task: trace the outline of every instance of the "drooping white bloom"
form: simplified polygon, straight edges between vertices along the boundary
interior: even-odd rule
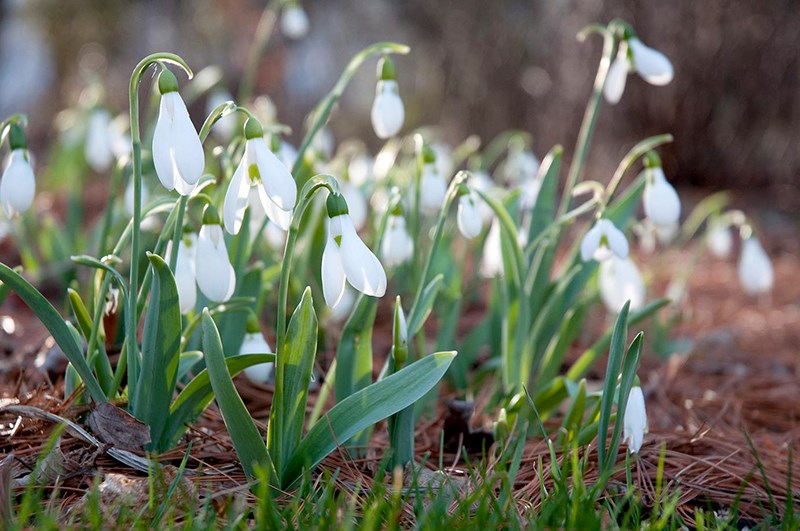
[[[84,150],[85,156],[88,163],[93,170],[97,172],[104,172],[109,169],[114,157],[112,149],[112,139],[110,131],[111,121],[111,115],[104,109],[99,108],[92,111],[88,118],[87,132]]]
[[[115,159],[120,160],[129,156],[132,150],[131,139],[130,135],[126,132],[127,128],[127,117],[119,117],[110,123],[108,130],[111,150]]]
[[[675,225],[679,222],[681,208],[680,199],[675,189],[667,180],[661,167],[655,166],[644,170],[646,182],[643,198],[644,211],[647,217],[658,227],[667,227]]]
[[[32,166],[26,149],[18,148],[12,150],[9,157],[0,182],[0,202],[7,217],[11,218],[23,213],[29,209],[34,199],[36,185]]]
[[[342,323],[349,317],[357,299],[356,291],[347,285],[341,299],[337,305],[333,309],[332,307],[328,316],[331,321],[337,323]]]
[[[533,152],[527,149],[518,149],[509,153],[503,168],[506,181],[512,185],[521,185],[524,183],[528,183],[535,179],[539,170],[540,162]]]
[[[423,167],[420,184],[420,210],[426,213],[436,213],[441,209],[445,199],[447,191],[447,183],[439,172],[436,163],[425,163]]]
[[[384,265],[389,268],[393,268],[406,262],[412,257],[414,249],[413,241],[407,231],[405,218],[400,214],[393,214],[388,217],[386,231],[382,242],[381,253]]]
[[[642,445],[644,436],[647,431],[647,418],[644,397],[641,389],[638,385],[631,388],[625,410],[623,429],[623,438],[631,453],[638,453]]]
[[[341,302],[345,287],[345,279],[357,290],[370,296],[381,297],[385,294],[387,283],[385,272],[379,260],[363,242],[358,235],[349,214],[340,214],[328,219],[328,238],[323,252],[321,270],[323,293],[328,306],[334,308]]]
[[[196,130],[190,119],[186,106],[176,89],[162,94],[160,104],[159,113],[153,136],[152,154],[156,172],[163,186],[168,190],[177,190],[180,195],[189,195],[202,175],[205,164],[203,148]]]
[[[498,276],[503,276],[504,272],[500,227],[499,221],[495,219],[491,227],[484,243],[480,270],[482,275],[486,278],[492,278]]]
[[[370,156],[366,154],[361,154],[352,158],[348,166],[348,173],[350,182],[356,186],[361,186],[372,180],[373,174],[374,159]]]
[[[280,143],[279,148],[276,154],[278,158],[286,167],[290,172],[295,162],[298,154],[297,150],[288,142],[283,140]]]
[[[260,331],[254,332],[246,333],[239,351],[239,355],[250,354],[268,354],[272,353],[272,349]],[[273,363],[269,362],[250,366],[244,369],[245,374],[249,380],[255,383],[267,383],[272,372],[273,368]]]
[[[629,247],[628,242],[624,234],[608,219],[598,219],[595,224],[585,235],[582,240],[580,249],[582,260],[587,261],[593,258],[598,261],[603,261],[613,254],[622,259],[627,258],[629,251]]]
[[[721,259],[729,256],[733,247],[733,238],[730,229],[726,226],[720,223],[716,223],[711,226],[706,237],[707,244],[710,251],[714,256]]]
[[[301,39],[307,35],[309,28],[309,19],[303,7],[298,2],[290,2],[283,8],[281,19],[281,29],[284,34],[291,39]]]
[[[607,309],[613,313],[619,313],[626,302],[630,300],[630,309],[634,310],[642,307],[645,301],[645,285],[641,274],[637,266],[630,258],[622,259],[613,256],[609,259],[601,262],[599,270],[599,288],[602,299]]]
[[[394,136],[399,132],[403,125],[405,116],[403,102],[399,94],[399,88],[396,80],[392,79],[382,79],[377,82],[376,93],[371,112],[371,119],[374,130],[377,136],[382,139],[387,139]]]
[[[207,298],[214,302],[222,302],[228,300],[233,294],[236,282],[235,271],[229,259],[222,228],[219,224],[203,224],[198,237],[195,259],[196,263],[196,279],[198,287]]]
[[[296,183],[286,167],[268,148],[263,138],[263,130],[247,139],[243,157],[230,182],[226,194],[223,208],[225,229],[231,234],[237,234],[240,230],[243,217],[248,204],[258,205],[269,218],[283,229],[288,230],[291,220],[292,209],[295,205],[297,193]]]
[[[535,177],[529,177],[519,184],[520,194],[520,206],[521,210],[526,211],[532,209],[536,204],[541,187],[541,181]]]
[[[350,216],[357,231],[362,229],[365,225],[367,220],[368,210],[367,202],[361,190],[356,186],[349,182],[345,182],[340,185],[341,192],[347,203]]]
[[[472,239],[478,236],[482,232],[483,225],[480,213],[477,204],[478,200],[474,192],[470,191],[460,196],[457,212],[457,225],[459,230],[464,237],[468,239]]]
[[[192,233],[186,233],[178,244],[176,264],[174,276],[178,293],[180,310],[182,314],[186,314],[195,308],[197,299],[196,268],[196,254],[198,238],[196,234]],[[173,250],[173,242],[169,241],[166,256],[170,257]]]
[[[220,118],[212,127],[212,131],[218,139],[224,142],[228,142],[233,136],[235,132],[238,117],[234,114],[229,114]],[[210,115],[219,105],[233,100],[233,96],[224,88],[217,88],[208,97],[206,103],[206,115]]]
[[[758,295],[768,292],[772,289],[774,280],[774,274],[772,265],[768,256],[757,238],[751,237],[743,241],[741,253],[738,268],[738,273],[741,285],[746,293],[750,295]]]
[[[674,76],[674,71],[673,66],[668,58],[661,52],[644,44],[637,37],[633,37],[628,40],[628,45],[630,48],[633,66],[638,74],[646,81],[653,85],[662,86],[670,83]]]
[[[470,179],[470,185],[475,191],[479,191],[486,194],[490,194],[493,188],[493,182],[488,173],[482,170],[474,171]],[[483,224],[488,224],[492,219],[494,213],[490,206],[484,201],[478,201],[478,210]]]
[[[626,82],[630,69],[630,64],[628,56],[628,48],[627,41],[622,40],[620,43],[617,55],[609,68],[604,88],[604,94],[606,101],[611,104],[615,104],[619,102],[625,89]]]

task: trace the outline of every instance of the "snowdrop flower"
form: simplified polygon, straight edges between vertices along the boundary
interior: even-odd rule
[[[452,149],[444,143],[439,142],[435,142],[430,145],[435,157],[435,162],[438,174],[449,181],[449,177],[452,177],[453,168]]]
[[[352,158],[348,166],[348,174],[350,182],[356,186],[361,186],[372,180],[373,176],[373,169],[374,161],[371,156],[365,154],[361,154]]]
[[[158,86],[161,97],[158,117],[153,136],[152,154],[156,172],[161,182],[167,190],[176,189],[180,195],[188,195],[194,188],[203,173],[205,163],[203,149],[198,134],[191,121],[185,104],[178,92],[177,78],[169,70],[165,70],[159,75]]]
[[[251,313],[248,317],[245,336],[239,351],[239,355],[250,354],[267,354],[272,353],[272,349],[262,333],[260,329],[258,321],[255,315]],[[268,382],[273,370],[273,363],[269,362],[250,366],[244,369],[245,374],[251,382],[264,384]]]
[[[9,130],[9,142],[11,150],[8,160],[0,181],[0,202],[6,215],[9,219],[23,213],[29,209],[33,201],[35,193],[35,182],[33,170],[27,148],[27,143],[24,133],[19,125],[12,123]]]
[[[282,12],[281,21],[281,29],[284,34],[291,39],[297,40],[305,37],[309,29],[309,20],[304,8],[297,2],[293,1],[286,4]]]
[[[481,233],[483,226],[482,219],[477,205],[478,199],[475,193],[471,190],[467,190],[459,196],[459,203],[457,211],[457,225],[459,230],[464,237],[468,239],[473,239]]]
[[[127,117],[121,116],[111,122],[108,129],[108,133],[110,141],[110,148],[115,159],[120,160],[130,156],[132,148],[130,135],[126,133],[127,125]]]
[[[376,93],[371,112],[371,119],[374,131],[379,138],[387,139],[396,135],[403,126],[405,114],[403,102],[399,94],[399,89],[396,78],[396,73],[393,61],[388,56],[384,56],[378,64],[378,80],[376,88]]]
[[[647,431],[647,418],[644,397],[640,386],[637,385],[631,388],[625,410],[623,430],[623,438],[631,453],[638,453],[642,445],[644,436]]]
[[[502,276],[504,272],[502,253],[500,226],[499,221],[495,219],[490,229],[486,239],[484,245],[480,269],[482,275],[486,278],[492,278],[498,276]]]
[[[435,160],[423,163],[423,167],[420,184],[420,208],[422,212],[430,214],[438,212],[442,208],[447,192],[447,183],[438,170]]]
[[[203,294],[210,300],[214,302],[222,302],[228,300],[233,294],[236,283],[235,271],[230,262],[219,217],[217,212],[213,205],[208,205],[204,213],[203,224],[198,236],[195,259],[196,263],[196,278],[197,284]]]
[[[473,190],[482,192],[488,194],[493,190],[493,181],[487,172],[482,170],[473,171],[470,180],[470,185]],[[478,201],[478,210],[483,224],[487,224],[492,220],[494,213],[490,206],[484,201]]]
[[[644,44],[636,37],[631,37],[628,41],[633,68],[644,80],[653,85],[661,86],[669,84],[672,80],[674,76],[674,71],[673,66],[668,58],[661,52]]]
[[[86,159],[89,165],[94,171],[99,173],[107,171],[113,161],[114,155],[112,148],[112,137],[110,133],[111,117],[106,109],[98,108],[90,112],[89,116],[86,139],[84,149]]]
[[[331,309],[328,316],[330,320],[335,323],[342,323],[349,317],[357,299],[355,290],[348,286],[346,286],[340,302],[335,307]]]
[[[675,189],[666,179],[658,155],[653,152],[649,152],[646,159],[645,168],[643,172],[646,183],[643,198],[644,211],[648,219],[657,227],[670,227],[678,224],[680,217],[681,206],[679,197]]]
[[[721,259],[729,256],[733,247],[733,238],[729,229],[726,225],[717,222],[711,226],[707,234],[707,245],[713,256]]]
[[[628,48],[627,41],[622,40],[619,45],[617,55],[609,68],[604,88],[604,95],[607,102],[611,104],[615,104],[619,102],[623,94],[630,68],[630,62],[628,56]]]
[[[345,199],[349,210],[350,216],[357,231],[362,229],[365,225],[367,220],[368,214],[367,207],[368,209],[367,201],[362,192],[358,187],[349,182],[345,182],[340,185],[341,192]]]
[[[176,264],[174,276],[178,293],[180,310],[182,314],[187,314],[195,308],[197,299],[196,270],[196,254],[198,239],[197,235],[193,233],[185,233],[178,245]],[[169,241],[166,256],[170,257],[173,250],[173,242]]]
[[[381,249],[381,256],[386,267],[393,268],[406,262],[413,256],[414,248],[413,240],[408,233],[406,226],[406,221],[402,214],[402,210],[398,207],[388,218],[386,232],[383,239]]]
[[[347,202],[341,194],[330,194],[327,199],[328,227],[328,235],[322,258],[321,271],[323,292],[327,306],[334,308],[341,302],[345,288],[345,280],[357,290],[370,296],[381,297],[385,294],[387,283],[385,272],[381,263],[359,237],[348,212]]]
[[[601,262],[599,272],[599,288],[602,299],[609,312],[619,313],[626,302],[630,300],[630,309],[634,310],[642,307],[645,301],[645,285],[641,274],[637,266],[630,258],[622,259],[613,256],[608,260]]]
[[[237,122],[237,117],[233,114],[229,114],[219,119],[213,126],[212,131],[219,140],[226,142],[230,141],[234,134]],[[233,100],[233,96],[224,88],[217,88],[208,97],[206,103],[206,115],[210,115],[219,105]]]
[[[521,185],[532,182],[536,178],[540,165],[539,159],[528,149],[518,149],[511,152],[508,156],[504,165],[504,171],[505,177],[508,183],[514,185]]]
[[[741,285],[746,293],[750,295],[757,295],[769,292],[772,288],[774,280],[773,268],[770,260],[757,238],[751,236],[743,241],[742,249],[738,267],[738,273]]]
[[[229,184],[223,206],[225,229],[231,234],[238,234],[248,204],[257,205],[270,219],[284,230],[288,230],[291,220],[292,211],[295,205],[297,192],[296,184],[288,169],[268,148],[263,136],[263,128],[255,118],[250,117],[245,124],[245,132],[246,142],[244,155]]]
[[[598,219],[595,224],[585,235],[582,240],[580,249],[581,257],[585,262],[593,258],[598,261],[602,261],[613,255],[623,259],[628,257],[629,249],[628,242],[624,234],[608,219]]]

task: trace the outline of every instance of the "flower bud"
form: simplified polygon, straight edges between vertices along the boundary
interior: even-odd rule
[[[745,292],[750,295],[758,295],[768,292],[772,289],[774,280],[773,268],[770,260],[757,238],[751,236],[743,242],[738,269],[739,278],[742,286]]]
[[[283,10],[281,18],[281,29],[284,34],[291,39],[297,40],[306,36],[310,26],[308,17],[304,9],[298,2],[291,1],[286,4]]]

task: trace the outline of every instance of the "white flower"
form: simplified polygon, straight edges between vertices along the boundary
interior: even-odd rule
[[[580,252],[583,260],[587,261],[593,258],[598,261],[603,261],[613,254],[620,258],[627,258],[629,251],[629,247],[628,242],[624,234],[608,219],[599,219],[595,224],[585,235],[581,243]]]
[[[500,225],[496,218],[491,227],[484,243],[480,272],[486,278],[492,278],[498,276],[502,276],[504,272],[502,252]]]
[[[348,286],[346,286],[340,302],[335,307],[330,310],[329,318],[332,322],[341,323],[345,321],[350,315],[357,298],[355,290]]]
[[[449,177],[452,177],[453,168],[452,149],[444,143],[438,142],[434,142],[430,146],[435,155],[435,162],[438,174],[449,181]]]
[[[365,154],[361,154],[352,158],[348,167],[348,174],[350,182],[356,186],[361,186],[372,180],[373,176],[373,171],[374,161],[372,157]]]
[[[679,196],[674,188],[666,179],[663,170],[659,165],[644,170],[646,181],[643,197],[644,210],[647,217],[658,227],[667,227],[675,225],[679,222],[681,207]]]
[[[176,189],[180,195],[189,195],[202,175],[205,166],[204,153],[199,137],[189,116],[186,106],[177,90],[165,93],[161,97],[159,113],[153,136],[152,154],[156,172],[161,182],[167,190]]]
[[[30,207],[33,201],[35,193],[35,181],[32,167],[27,150],[22,148],[12,149],[0,183],[0,202],[7,217],[11,218],[27,211]]]
[[[645,285],[641,274],[635,263],[630,258],[622,259],[612,255],[611,259],[601,262],[599,272],[599,288],[602,299],[607,309],[613,313],[619,313],[626,302],[630,300],[630,309],[634,310],[642,307],[645,301]]]
[[[504,167],[504,174],[507,182],[513,185],[520,185],[524,183],[528,183],[535,179],[538,173],[540,165],[539,159],[528,149],[519,149],[510,153],[507,158]]]
[[[637,37],[632,37],[628,41],[631,53],[633,66],[638,74],[646,81],[651,84],[661,86],[670,83],[674,75],[674,70],[672,65],[668,58],[661,52],[645,45]]]
[[[519,184],[520,191],[520,208],[524,211],[530,210],[535,206],[541,187],[541,181],[535,177],[529,177]]]
[[[124,205],[125,211],[129,218],[134,216],[134,179],[132,178],[128,180],[128,183],[124,195]],[[149,193],[143,182],[141,192],[141,202],[142,206],[146,205],[149,199]]]
[[[110,147],[114,157],[119,160],[130,156],[132,148],[130,135],[126,133],[127,125],[127,118],[123,116],[112,121],[109,127],[108,131],[110,142]]]
[[[477,200],[474,192],[470,191],[460,196],[457,212],[457,225],[459,230],[464,237],[468,239],[472,239],[478,236],[482,232],[483,225],[480,213],[476,204]]]
[[[420,210],[426,213],[436,213],[441,209],[445,199],[447,191],[447,183],[440,173],[434,163],[426,163],[423,167],[420,184]]]
[[[479,191],[488,194],[492,193],[493,187],[493,182],[488,173],[482,170],[474,171],[470,179],[470,185],[475,191]],[[492,220],[494,213],[491,207],[484,201],[478,201],[478,208],[482,222],[487,225]]]
[[[631,453],[638,453],[642,445],[644,436],[647,431],[647,418],[644,397],[641,389],[638,385],[631,388],[625,410],[623,430],[623,438]]]
[[[290,172],[295,163],[298,153],[296,149],[288,142],[282,140],[276,154],[278,158]]]
[[[291,39],[301,39],[308,33],[309,27],[309,19],[303,7],[295,2],[287,4],[283,10],[281,18],[281,29],[284,34]]]
[[[362,229],[366,223],[368,214],[367,207],[367,202],[361,190],[356,186],[349,182],[345,182],[340,185],[341,192],[347,203],[350,216],[357,231]]]
[[[397,81],[393,79],[382,79],[377,82],[376,93],[371,112],[371,119],[374,130],[377,136],[382,139],[387,139],[394,136],[399,132],[403,125],[405,116],[403,102],[400,97]]]
[[[624,91],[628,74],[630,69],[630,63],[628,57],[628,48],[627,41],[622,40],[620,43],[617,55],[609,68],[604,88],[604,95],[606,100],[611,104],[615,104],[619,102]]]
[[[198,239],[196,234],[192,233],[186,233],[178,244],[176,264],[174,276],[178,293],[180,310],[182,314],[186,314],[195,308],[197,299],[196,270],[196,252]],[[173,242],[170,241],[167,248],[166,256],[170,258],[173,251]]]
[[[98,108],[92,111],[89,117],[85,144],[84,149],[86,160],[93,170],[97,172],[102,172],[107,171],[113,161],[114,155],[112,148],[112,137],[110,133],[111,119],[110,115],[106,110]]]
[[[413,241],[407,231],[405,218],[401,215],[391,214],[388,219],[386,231],[382,242],[381,251],[381,256],[386,267],[393,268],[406,262],[412,257],[414,250],[414,246]]]
[[[222,227],[217,224],[203,224],[199,233],[195,258],[196,262],[196,279],[198,287],[207,298],[214,302],[222,302],[228,300],[233,294],[236,282],[235,272],[230,262],[224,238]]]
[[[745,292],[750,295],[756,295],[768,292],[772,289],[774,280],[773,268],[770,260],[757,238],[751,237],[743,241],[743,243],[738,268],[739,279]]]
[[[342,299],[346,280],[357,290],[370,296],[381,297],[385,294],[387,283],[385,272],[381,263],[359,237],[348,214],[340,214],[328,219],[328,236],[321,263],[323,292],[327,305],[334,309]]]
[[[260,331],[246,334],[239,351],[239,355],[250,354],[268,354],[272,353],[272,349]],[[249,380],[255,383],[267,383],[272,372],[273,368],[273,363],[269,362],[250,366],[244,369],[245,374]]]
[[[718,258],[727,258],[731,253],[733,246],[733,238],[728,227],[720,223],[716,223],[712,225],[707,234],[707,245],[712,255]]]
[[[235,132],[238,117],[234,114],[229,114],[220,118],[212,127],[212,131],[221,141],[228,142],[233,136]],[[206,103],[206,115],[210,115],[219,105],[233,100],[233,96],[224,88],[217,88],[208,97]]]
[[[230,234],[237,234],[240,230],[243,217],[248,204],[257,206],[275,223],[285,230],[290,227],[292,210],[295,206],[297,191],[296,184],[287,168],[267,147],[262,134],[252,136],[247,140],[243,157],[230,182],[226,194],[223,208],[225,228]]]

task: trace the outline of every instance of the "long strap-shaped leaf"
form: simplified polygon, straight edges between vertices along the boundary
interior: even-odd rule
[[[81,350],[66,325],[63,318],[47,300],[26,280],[16,272],[4,264],[0,263],[0,280],[20,297],[35,314],[48,330],[64,353],[83,381],[88,393],[95,402],[106,402],[107,399],[95,376],[88,365]]]
[[[150,427],[154,450],[164,450],[156,445],[154,441],[160,441],[169,417],[169,408],[174,394],[180,355],[181,330],[182,326],[177,289],[173,275],[167,263],[159,255],[147,254],[156,274],[151,289],[151,299],[147,309],[142,342],[142,362],[134,396],[133,410],[138,419]]]
[[[300,476],[304,468],[313,468],[340,444],[344,444],[357,433],[371,425],[400,411],[417,401],[441,379],[455,356],[456,352],[439,352],[425,357],[389,376],[353,394],[335,406],[318,421],[294,451],[283,473],[281,482],[284,487],[291,486]]]
[[[614,400],[614,393],[625,353],[625,347],[627,338],[628,316],[630,301],[627,301],[623,307],[617,319],[611,341],[608,357],[608,361],[603,390],[598,433],[598,457],[600,469],[604,471],[607,457],[606,450],[606,442],[607,432],[611,416],[611,411]]]
[[[207,368],[214,395],[245,473],[252,478],[258,477],[256,471],[259,466],[267,468],[271,482],[277,477],[262,437],[234,386],[232,379],[227,367],[218,330],[208,310],[204,308],[202,320],[202,340]]]

